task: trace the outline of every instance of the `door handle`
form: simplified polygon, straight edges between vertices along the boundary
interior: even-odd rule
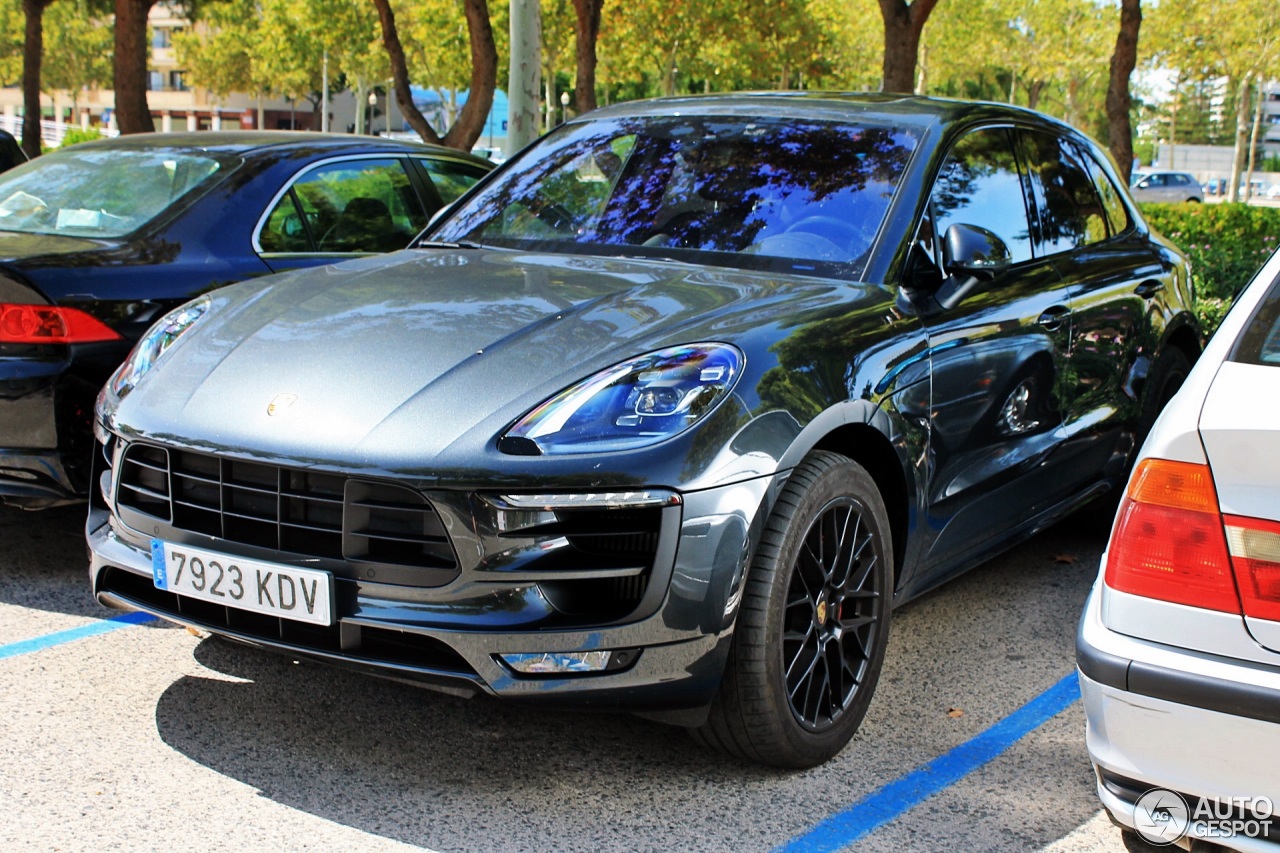
[[[1137,286],[1134,292],[1141,297],[1145,299],[1151,298],[1164,289],[1164,283],[1157,280],[1148,279]]]
[[[1069,316],[1070,310],[1067,306],[1059,304],[1048,308],[1038,317],[1038,323],[1044,328],[1049,331],[1057,331],[1062,325],[1065,319]]]

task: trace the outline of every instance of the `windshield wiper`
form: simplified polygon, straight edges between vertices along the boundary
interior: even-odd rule
[[[478,243],[467,241],[451,241],[429,240],[416,241],[410,248],[437,248],[460,249],[481,249],[485,247]]]

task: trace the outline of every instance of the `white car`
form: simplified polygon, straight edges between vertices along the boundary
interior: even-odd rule
[[[1242,294],[1143,444],[1116,518],[1100,574],[1086,605],[1077,636],[1077,658],[1087,723],[1087,742],[1102,803],[1122,830],[1154,843],[1209,850],[1280,851],[1280,660],[1280,254],[1275,253]]]

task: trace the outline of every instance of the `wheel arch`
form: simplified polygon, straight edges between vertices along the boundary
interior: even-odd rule
[[[891,442],[882,432],[867,424],[848,424],[835,429],[823,436],[810,450],[825,450],[846,456],[861,465],[871,475],[884,502],[889,519],[893,543],[895,588],[903,573],[902,568],[906,552],[907,533],[910,521],[909,490],[902,466]]]

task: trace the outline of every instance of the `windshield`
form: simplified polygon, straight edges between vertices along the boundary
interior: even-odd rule
[[[668,257],[702,263],[806,272],[860,274],[917,140],[908,130],[808,120],[649,116],[604,120],[575,125],[542,140],[515,165],[469,199],[434,232],[431,239],[525,249],[616,254],[616,246],[632,247],[626,255]]]
[[[129,149],[90,147],[53,152],[0,175],[0,230],[34,233],[100,237],[120,237],[135,231],[222,168],[220,162],[207,156],[169,148]]]

